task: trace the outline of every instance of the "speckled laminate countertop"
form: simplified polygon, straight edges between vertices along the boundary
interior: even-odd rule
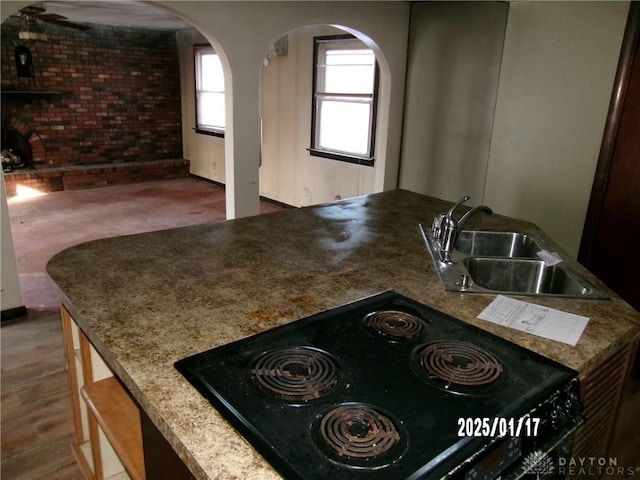
[[[179,359],[388,289],[396,291],[505,338],[586,374],[640,332],[640,315],[612,293],[609,301],[520,297],[525,300],[591,318],[576,348],[478,320],[477,316],[496,296],[443,292],[420,232],[418,223],[430,223],[435,215],[450,208],[448,203],[405,191],[392,191],[329,204],[218,223],[94,241],[62,251],[49,262],[47,271],[61,292],[64,303],[94,345],[197,478],[257,480],[281,478],[172,366]],[[467,227],[524,231],[544,235],[532,224],[495,215],[473,218]],[[607,289],[587,272],[581,271],[598,286]]]

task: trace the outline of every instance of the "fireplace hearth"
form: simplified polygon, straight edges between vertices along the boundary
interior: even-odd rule
[[[74,190],[142,182],[154,180],[163,180],[175,178],[184,178],[189,176],[189,161],[182,158],[177,159],[166,159],[154,161],[138,161],[109,164],[100,164],[65,167],[19,169],[3,173],[8,197],[17,195],[20,186],[26,187],[45,193],[66,190]]]
[[[40,138],[34,130],[25,122],[14,117],[3,119],[0,131],[0,150],[2,158],[2,166],[4,172],[8,172],[21,169],[30,169],[34,168],[34,159],[41,163],[46,164],[46,156],[44,147]]]

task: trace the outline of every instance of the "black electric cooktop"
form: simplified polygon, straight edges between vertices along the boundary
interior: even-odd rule
[[[441,478],[497,440],[494,436],[459,436],[460,418],[518,418],[532,410],[576,376],[577,372],[521,347],[394,292],[385,292],[177,361],[175,366],[270,463],[286,479],[394,479]]]

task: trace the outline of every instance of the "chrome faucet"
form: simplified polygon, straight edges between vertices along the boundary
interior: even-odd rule
[[[450,255],[454,247],[457,236],[462,227],[471,216],[480,211],[484,212],[487,214],[493,214],[492,209],[484,205],[474,207],[457,220],[453,216],[455,210],[461,205],[470,199],[470,196],[466,196],[461,199],[446,213],[441,214],[435,217],[432,228],[432,232],[434,239],[438,241],[440,249],[440,253],[442,261],[449,263],[451,262]]]

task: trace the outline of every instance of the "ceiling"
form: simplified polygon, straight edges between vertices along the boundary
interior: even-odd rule
[[[106,0],[100,1],[50,0],[43,2],[33,2],[37,3],[43,3],[48,14],[53,13],[62,15],[72,22],[100,24],[166,30],[177,30],[192,27],[181,19],[163,8],[136,0]]]

